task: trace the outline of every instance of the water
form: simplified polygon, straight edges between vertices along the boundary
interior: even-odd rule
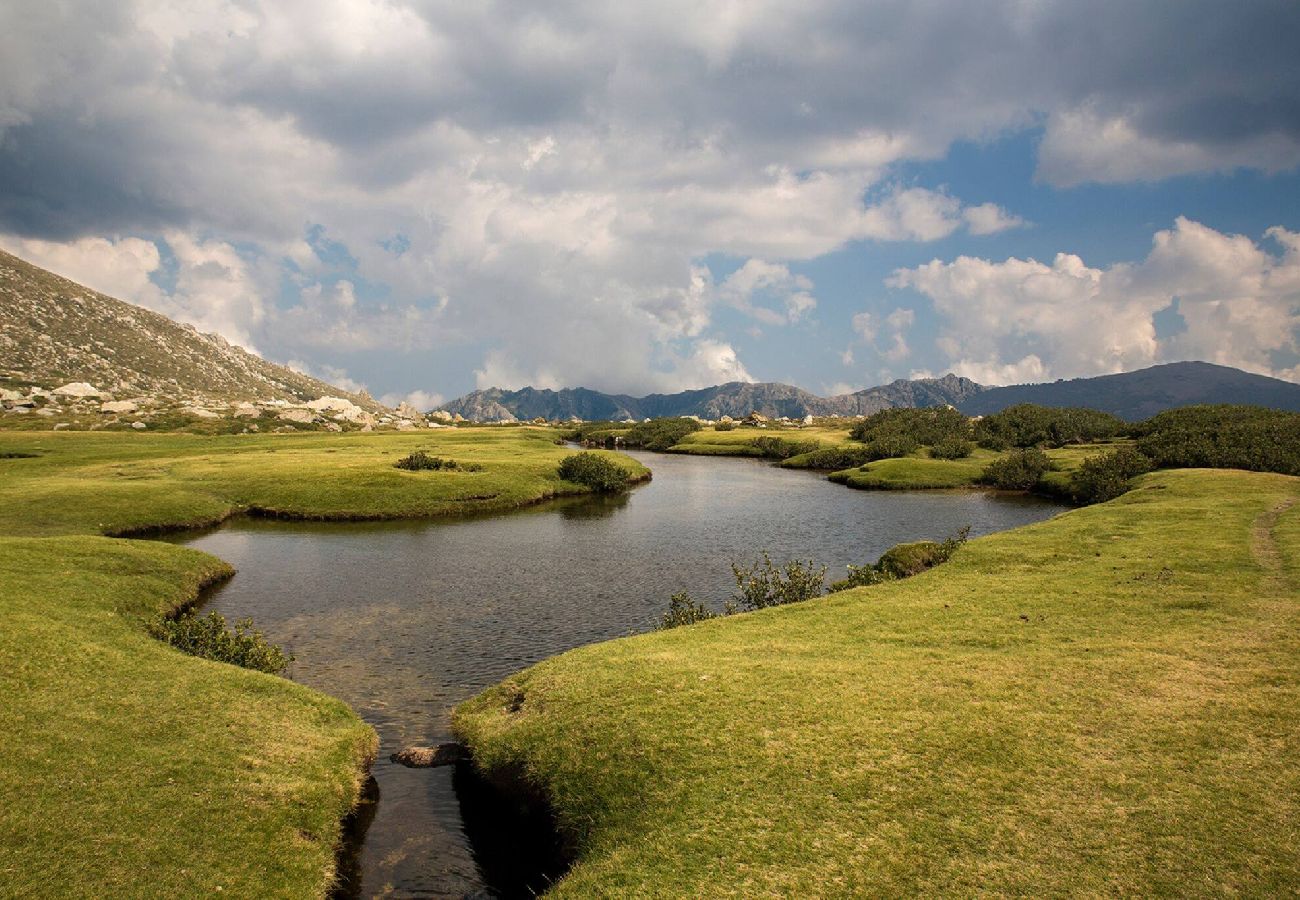
[[[724,599],[734,588],[729,563],[749,563],[765,548],[778,563],[796,557],[828,564],[830,578],[843,577],[846,565],[868,562],[897,542],[944,538],[968,524],[975,536],[1048,518],[1061,507],[1039,499],[970,492],[864,492],[847,489],[808,472],[783,470],[755,460],[634,454],[654,471],[654,481],[620,497],[561,501],[498,516],[428,522],[311,524],[239,519],[211,532],[179,539],[233,563],[239,572],[205,606],[233,619],[251,615],[269,638],[295,653],[291,677],[344,700],[377,729],[382,746],[373,773],[379,797],[356,860],[356,894],[445,897],[523,895],[544,886],[544,862],[513,866],[512,835],[500,833],[478,809],[486,801],[456,768],[406,769],[387,760],[397,748],[449,741],[452,706],[527,665],[579,645],[652,629],[672,593],[686,589],[696,598]]]

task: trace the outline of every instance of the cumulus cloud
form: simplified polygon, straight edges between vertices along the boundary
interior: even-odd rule
[[[892,287],[913,289],[930,298],[945,324],[938,343],[954,370],[985,383],[1010,383],[1124,371],[1163,361],[1201,359],[1285,378],[1287,371],[1273,360],[1300,352],[1300,236],[1283,228],[1270,228],[1266,235],[1282,248],[1276,255],[1246,236],[1225,234],[1182,217],[1172,228],[1155,233],[1151,251],[1143,261],[1095,269],[1073,254],[1059,253],[1050,265],[1031,259],[1009,259],[999,262],[965,256],[896,271],[887,283]],[[1157,333],[1155,315],[1175,312],[1183,328],[1163,336]]]
[[[0,231],[46,244],[45,259],[63,256],[116,292],[277,356],[325,359],[332,349],[394,346],[417,379],[453,379],[450,350],[475,348],[479,381],[528,379],[620,389],[693,386],[699,378],[749,374],[725,336],[712,333],[717,304],[735,304],[767,328],[809,318],[815,301],[791,266],[861,241],[932,241],[956,234],[987,235],[1023,224],[1014,212],[988,202],[972,206],[935,185],[897,185],[899,163],[942,158],[954,140],[982,141],[1045,123],[1038,173],[1052,184],[1143,179],[1245,166],[1274,172],[1300,163],[1295,93],[1300,67],[1286,28],[1300,13],[1283,0],[1232,7],[1204,0],[1175,4],[947,3],[760,2],[517,6],[430,0],[103,0],[90,14],[75,5],[20,0],[0,6]],[[752,291],[709,283],[700,261],[716,255],[774,268]],[[351,258],[340,272],[303,241],[308,223],[320,223]],[[177,268],[174,285],[147,256],[149,243],[169,247]]]

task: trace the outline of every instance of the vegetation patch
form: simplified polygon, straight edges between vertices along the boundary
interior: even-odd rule
[[[982,483],[1003,490],[1033,490],[1053,467],[1052,461],[1045,452],[1036,448],[1014,450],[995,460],[984,469],[980,479]]]
[[[150,623],[149,632],[156,638],[188,654],[275,675],[283,674],[294,658],[280,647],[266,640],[262,632],[255,629],[251,617],[236,621],[233,632],[228,629],[225,617],[216,611],[201,617],[189,612],[176,617],[160,616]]]
[[[758,454],[764,458],[778,460],[786,460],[797,456],[809,454],[817,451],[820,446],[819,442],[815,440],[795,440],[772,436],[760,436],[751,440],[749,444],[758,450]]]
[[[850,437],[865,444],[894,440],[905,440],[913,445],[911,450],[888,454],[892,456],[901,456],[914,451],[919,445],[932,445],[951,439],[967,439],[971,433],[970,420],[958,410],[947,407],[917,409],[905,408],[887,409],[869,416],[850,430]]]
[[[1085,460],[1071,476],[1071,493],[1075,502],[1082,504],[1100,503],[1114,499],[1127,491],[1136,477],[1152,470],[1151,460],[1133,446],[1122,446],[1114,451]]]
[[[1138,448],[1157,468],[1230,468],[1300,475],[1300,414],[1249,406],[1211,405],[1187,407],[1163,412],[1134,427]]]
[[[626,489],[633,481],[632,473],[606,454],[589,451],[570,455],[561,461],[558,471],[559,477],[564,480],[587,487],[598,493],[612,493]]]
[[[1018,404],[994,414],[985,416],[974,423],[974,438],[981,446],[993,450],[1004,450],[1009,448],[1060,447],[1070,444],[1087,443],[1116,437],[1126,433],[1129,426],[1121,419],[1111,414],[1090,409],[1046,407],[1034,404]]]
[[[925,541],[900,544],[883,553],[876,563],[859,566],[850,565],[848,578],[832,583],[829,590],[835,592],[851,588],[868,586],[913,576],[948,561],[952,556],[968,539],[970,527],[966,526],[952,536],[941,542]]]
[[[479,472],[483,470],[482,465],[475,463],[461,463],[456,460],[433,456],[423,450],[417,450],[394,463],[394,467],[410,471],[440,471]]]

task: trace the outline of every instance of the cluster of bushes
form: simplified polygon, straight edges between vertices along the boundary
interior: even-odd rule
[[[625,489],[632,482],[631,474],[614,460],[598,452],[582,452],[565,457],[561,462],[558,471],[559,476],[564,480],[586,486],[599,493],[610,493]]]
[[[900,408],[883,410],[868,417],[854,426],[849,433],[852,438],[868,445],[893,439],[910,442],[912,449],[905,452],[890,455],[907,455],[921,445],[934,445],[950,439],[968,439],[972,433],[969,419],[958,410],[947,407],[931,408]]]
[[[1028,404],[1019,404],[980,419],[974,426],[974,436],[979,445],[994,450],[1043,446],[1058,447],[1074,443],[1086,443],[1115,437],[1126,433],[1128,426],[1122,419],[1108,413],[1079,408],[1057,408]]]
[[[213,612],[202,618],[188,613],[175,618],[160,617],[149,624],[151,635],[189,654],[272,674],[281,674],[295,658],[280,647],[267,641],[261,631],[254,629],[252,620],[247,618],[237,621],[233,632],[227,630],[226,619],[220,613]]]
[[[930,449],[930,456],[935,459],[950,460],[964,459],[972,455],[975,445],[968,439],[954,437],[942,440],[932,445]]]
[[[1076,502],[1083,504],[1101,503],[1116,498],[1127,491],[1132,479],[1151,470],[1152,466],[1151,460],[1140,451],[1130,446],[1123,446],[1109,453],[1087,459],[1071,477],[1071,492]]]
[[[474,472],[482,471],[482,465],[475,463],[462,463],[452,459],[447,459],[429,455],[426,451],[417,450],[394,463],[395,468],[412,471],[451,471]]]
[[[761,559],[747,568],[732,563],[732,571],[737,587],[736,593],[726,600],[720,614],[683,591],[671,596],[667,612],[660,618],[659,629],[668,629],[737,613],[802,602],[823,595],[827,566],[792,559],[779,567],[765,550]],[[909,577],[948,560],[967,539],[970,530],[968,526],[943,542],[925,541],[898,545],[881,556],[877,563],[860,566],[849,566],[849,578],[830,585],[829,592]]]
[[[865,447],[850,445],[840,445],[816,450],[803,454],[795,461],[800,468],[831,470],[840,470],[858,467],[872,461],[871,451]]]
[[[1046,453],[1035,447],[1030,448],[1014,450],[989,464],[984,470],[979,479],[981,483],[1004,490],[1031,490],[1037,486],[1046,473],[1053,470],[1053,465]]]
[[[1300,414],[1251,406],[1207,405],[1167,410],[1132,428],[1139,449],[1157,468],[1188,468],[1193,467],[1232,468],[1300,475]]]
[[[763,458],[782,460],[816,451],[820,445],[818,441],[812,440],[797,441],[771,436],[762,436],[750,440],[749,444],[759,450]]]
[[[654,451],[664,451],[678,443],[688,435],[701,429],[701,424],[693,419],[685,418],[661,418],[633,425],[623,437],[625,446],[638,447]]]
[[[856,587],[867,586],[913,576],[948,560],[968,539],[970,527],[966,526],[942,542],[923,541],[897,545],[884,553],[876,563],[862,566],[848,566],[849,578],[831,583],[829,591],[834,592]]]

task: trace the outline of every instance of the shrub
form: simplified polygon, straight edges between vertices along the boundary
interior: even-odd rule
[[[561,461],[558,472],[561,479],[586,486],[597,492],[607,493],[621,490],[627,487],[631,480],[630,474],[620,465],[605,455],[593,452],[583,452],[568,456]]]
[[[678,592],[670,597],[668,611],[660,618],[659,630],[665,630],[715,618],[717,614],[708,609],[703,603],[693,600],[687,592]]]
[[[942,542],[924,541],[900,544],[886,551],[875,564],[860,566],[848,566],[849,578],[831,584],[829,591],[834,592],[856,587],[869,586],[912,576],[947,561],[968,539],[970,527],[966,526]]]
[[[431,470],[477,472],[482,470],[482,465],[474,463],[461,463],[453,459],[444,459],[440,457],[430,456],[426,451],[418,450],[394,463],[395,467],[403,470],[416,471]]]
[[[947,438],[933,445],[930,450],[931,457],[936,459],[955,460],[969,457],[974,449],[973,443],[963,438]]]
[[[752,439],[749,444],[758,449],[763,457],[772,459],[783,460],[817,450],[820,445],[816,440],[794,441],[772,436],[763,436]]]
[[[840,446],[820,449],[800,455],[795,462],[801,468],[832,470],[840,470],[858,467],[872,461],[869,448],[857,446]]]
[[[849,433],[852,438],[867,444],[887,438],[906,438],[918,445],[932,445],[951,438],[966,439],[970,434],[970,421],[963,413],[949,407],[928,408],[899,408],[883,410],[868,417],[854,426]]]
[[[990,449],[1003,450],[1012,447],[1025,448],[1039,446],[1059,447],[1071,443],[1089,442],[1117,436],[1125,432],[1127,425],[1119,418],[1111,414],[1083,408],[1058,408],[1041,406],[1034,404],[1019,404],[980,419],[974,426],[974,435],[980,445]]]
[[[701,424],[693,419],[685,418],[661,418],[633,425],[624,436],[624,443],[630,447],[639,447],[655,451],[664,451],[678,443],[688,435],[702,428]]]
[[[189,654],[272,674],[281,674],[295,658],[278,646],[267,641],[261,632],[254,629],[252,620],[247,618],[237,621],[233,633],[227,630],[225,617],[215,612],[199,618],[190,612],[175,618],[159,618],[150,623],[149,630],[153,636]]]
[[[980,477],[981,482],[997,488],[1009,490],[1031,490],[1052,467],[1051,461],[1043,451],[1033,448],[1020,450],[1015,450],[989,464]]]
[[[905,457],[917,451],[921,444],[915,439],[905,435],[886,435],[872,441],[866,445],[866,451],[869,461],[891,458]]]
[[[1232,468],[1300,475],[1300,414],[1251,406],[1205,405],[1165,411],[1134,427],[1134,433],[1138,435],[1138,448],[1158,468],[1194,467]]]
[[[762,560],[747,568],[743,568],[733,563],[731,567],[738,591],[733,600],[740,609],[753,610],[799,602],[820,596],[823,592],[826,566],[817,567],[812,561],[805,563],[793,559],[780,568],[773,564],[768,553],[764,550]]]
[[[1074,498],[1078,503],[1088,504],[1104,502],[1115,498],[1126,492],[1132,479],[1151,470],[1151,462],[1144,454],[1132,447],[1125,446],[1107,454],[1086,459],[1071,477],[1071,487]]]
[[[717,432],[725,432],[733,430],[737,427],[735,422],[717,422],[714,427]]]

